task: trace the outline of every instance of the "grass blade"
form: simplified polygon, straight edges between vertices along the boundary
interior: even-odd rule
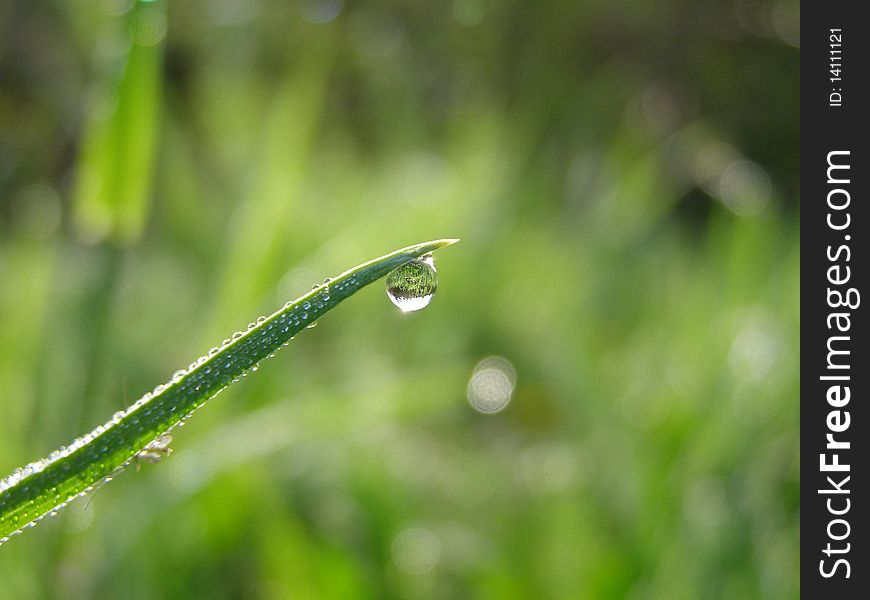
[[[170,380],[146,394],[126,410],[116,413],[111,420],[42,459],[21,468],[0,482],[0,544],[75,498],[88,492],[96,485],[120,472],[150,443],[189,417],[192,412],[264,359],[271,356],[296,334],[363,287],[377,280],[402,264],[458,241],[445,239],[410,246],[362,264],[321,285],[267,317],[261,317],[245,331],[237,333],[183,370],[176,372]]]

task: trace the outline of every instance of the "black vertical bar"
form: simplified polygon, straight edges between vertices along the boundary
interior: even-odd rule
[[[870,24],[858,14],[866,9],[862,3],[816,1],[802,5],[801,58],[801,254],[801,592],[808,598],[870,598],[870,559],[866,550],[870,541],[866,526],[867,498],[870,487],[867,453],[870,364],[866,350],[869,333],[861,294],[870,292],[866,285],[868,265],[866,236],[870,234],[868,215],[868,130],[865,115],[870,108],[865,80],[870,59]]]

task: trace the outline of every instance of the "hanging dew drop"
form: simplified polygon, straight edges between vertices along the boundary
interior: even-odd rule
[[[387,295],[393,304],[404,312],[411,312],[421,310],[430,304],[437,290],[438,278],[432,257],[430,255],[422,258],[413,260],[388,274],[386,280]]]

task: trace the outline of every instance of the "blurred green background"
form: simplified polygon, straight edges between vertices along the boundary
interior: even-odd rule
[[[436,257],[442,285],[431,307],[409,316],[392,308],[381,285],[365,289],[209,405],[175,435],[173,456],[125,475],[0,548],[0,598],[493,599],[797,598],[799,591],[799,428],[798,2],[778,0],[695,1],[347,0],[200,0],[167,3],[126,0],[3,1],[0,18],[0,476],[91,429],[239,328],[331,275],[401,246],[440,237],[463,238]],[[477,365],[489,356],[490,378],[470,386]],[[504,402],[504,410],[483,415],[470,401]]]

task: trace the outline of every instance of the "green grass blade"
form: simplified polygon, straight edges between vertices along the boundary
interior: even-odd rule
[[[261,317],[245,331],[237,333],[183,370],[179,371],[166,383],[146,394],[126,410],[116,413],[111,420],[42,459],[21,468],[0,482],[0,543],[81,495],[124,469],[148,444],[186,419],[193,411],[264,359],[271,356],[296,334],[360,289],[415,258],[427,254],[458,241],[446,239],[409,246],[355,267],[321,285],[267,317]]]

